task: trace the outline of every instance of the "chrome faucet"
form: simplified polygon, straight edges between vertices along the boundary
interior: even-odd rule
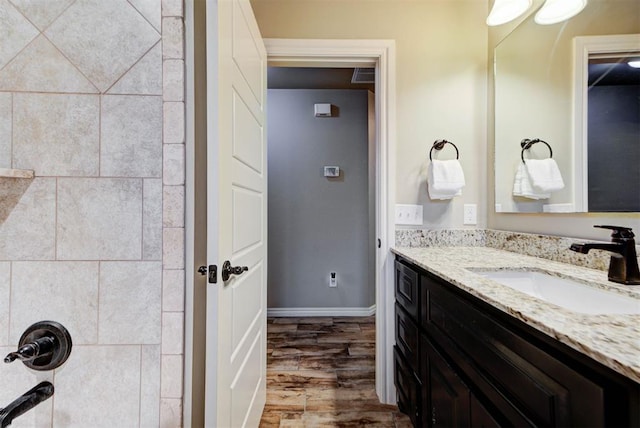
[[[603,225],[597,225],[593,227],[608,229],[612,229],[611,240],[613,242],[607,244],[601,243],[571,244],[570,250],[585,254],[592,249],[596,249],[608,251],[612,253],[608,273],[608,279],[611,281],[628,285],[640,285],[640,273],[635,245],[634,235],[631,228],[617,226]]]

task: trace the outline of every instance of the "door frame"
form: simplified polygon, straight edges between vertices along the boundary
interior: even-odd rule
[[[391,249],[395,244],[395,203],[396,99],[395,40],[321,39],[274,39],[264,38],[269,65],[295,67],[376,67],[375,96],[376,124],[376,192],[376,238],[380,240],[380,247],[376,253],[375,285],[376,291],[376,391],[381,402],[391,404],[397,403],[393,378],[393,348],[395,335],[394,324],[394,259]]]

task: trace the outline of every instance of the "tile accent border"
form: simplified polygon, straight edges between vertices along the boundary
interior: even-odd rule
[[[610,254],[602,251],[593,251],[587,254],[579,254],[568,249],[572,243],[595,242],[591,240],[586,240],[578,238],[564,237],[487,229],[457,229],[439,230],[417,229],[397,229],[396,234],[396,247],[417,247],[484,246],[565,263],[598,270],[608,270]]]
[[[184,348],[185,226],[184,221],[185,197],[185,86],[184,57],[185,29],[183,0],[161,0],[162,25],[163,151],[163,206],[162,210],[163,270],[162,329],[161,354],[160,427],[181,427],[183,423],[182,416],[184,357]]]

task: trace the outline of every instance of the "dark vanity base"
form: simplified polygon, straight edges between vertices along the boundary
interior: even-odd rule
[[[640,427],[640,385],[549,337],[456,287],[398,257],[396,264],[396,324],[395,379],[400,410],[409,415],[415,427],[555,426],[560,427]]]

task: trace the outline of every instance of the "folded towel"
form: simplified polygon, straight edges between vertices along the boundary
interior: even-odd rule
[[[464,174],[461,166],[458,160],[432,160],[428,168],[428,188],[430,199],[449,199],[461,195],[461,191],[465,184]]]
[[[543,160],[531,159],[527,159],[525,165],[533,188],[539,193],[548,193],[560,190],[564,188],[564,183],[560,172],[556,162],[553,158],[541,159]]]
[[[532,185],[530,179],[527,169],[524,163],[519,162],[514,182],[513,189],[513,195],[527,198],[532,199],[547,199],[551,197],[550,193],[546,193],[537,191]]]
[[[461,189],[456,192],[441,192],[433,189],[430,183],[428,183],[428,190],[430,199],[435,200],[446,200],[451,199],[456,196],[460,196],[462,193]]]

